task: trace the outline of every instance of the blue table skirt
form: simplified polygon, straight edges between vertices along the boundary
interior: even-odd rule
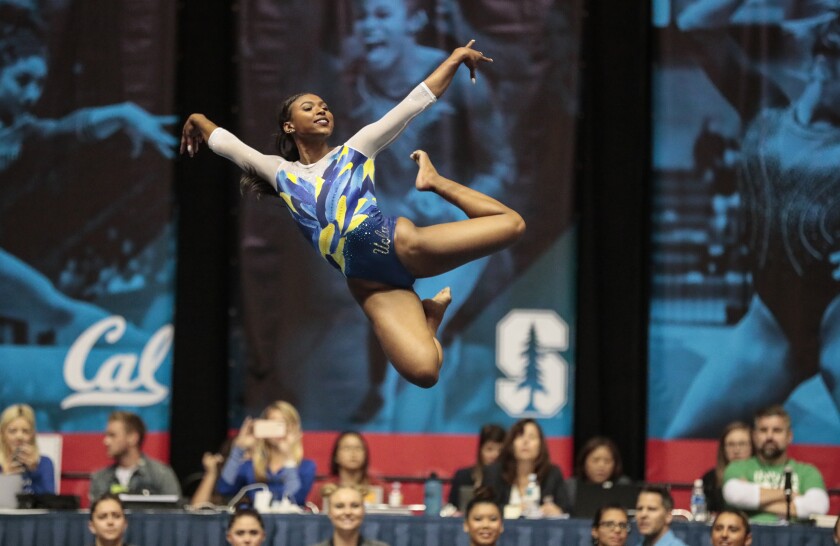
[[[227,514],[212,513],[162,512],[134,512],[129,514],[128,542],[135,546],[224,546]],[[0,513],[0,546],[80,546],[94,543],[87,527],[88,514],[84,512],[12,513]],[[368,515],[362,531],[366,537],[381,540],[393,546],[467,546],[468,542],[462,527],[462,520],[457,518],[433,518],[421,516]],[[505,531],[500,542],[501,546],[591,546],[590,522],[586,520],[505,521]],[[332,529],[326,516],[310,515],[271,515],[264,516],[267,533],[266,546],[307,546],[327,538]],[[757,546],[833,546],[832,530],[804,526],[778,527],[774,526],[753,526],[753,544]],[[690,546],[710,546],[709,527],[703,524],[675,522],[672,527],[676,535]],[[634,528],[628,544],[638,544],[639,538]]]

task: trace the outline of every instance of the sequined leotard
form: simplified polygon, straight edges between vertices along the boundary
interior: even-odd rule
[[[252,171],[274,184],[301,231],[323,258],[347,277],[377,281],[394,286],[410,287],[415,279],[397,259],[393,244],[396,218],[383,216],[376,202],[374,182],[374,157],[399,135],[411,120],[435,101],[435,97],[425,84],[420,84],[399,104],[378,121],[363,128],[342,146],[336,148],[319,161],[308,165],[288,161],[278,156],[263,155],[244,144],[227,130],[215,129],[207,143],[214,152],[232,160],[244,170]]]

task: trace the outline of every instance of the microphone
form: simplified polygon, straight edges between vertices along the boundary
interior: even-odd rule
[[[784,492],[785,496],[789,499],[792,494],[792,468],[789,466],[785,466],[784,471]]]
[[[790,522],[791,511],[792,489],[792,470],[791,466],[787,465],[784,469],[784,491],[786,506],[786,520]]]

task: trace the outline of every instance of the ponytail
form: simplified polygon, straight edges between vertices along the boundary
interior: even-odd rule
[[[240,193],[244,196],[253,194],[257,199],[261,199],[264,195],[277,196],[277,192],[273,185],[252,172],[247,173],[242,175],[240,179]]]

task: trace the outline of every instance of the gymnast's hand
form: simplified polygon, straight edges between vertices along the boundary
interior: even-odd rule
[[[199,113],[194,113],[188,117],[183,127],[180,148],[180,154],[188,153],[191,158],[199,151],[201,143],[206,142],[209,138],[211,134],[218,126],[203,115]]]
[[[471,80],[474,84],[476,80],[475,73],[479,63],[484,62],[492,63],[493,59],[486,56],[480,51],[476,51],[473,47],[475,40],[470,40],[464,47],[460,47],[454,50],[450,57],[458,60],[469,68]]]

